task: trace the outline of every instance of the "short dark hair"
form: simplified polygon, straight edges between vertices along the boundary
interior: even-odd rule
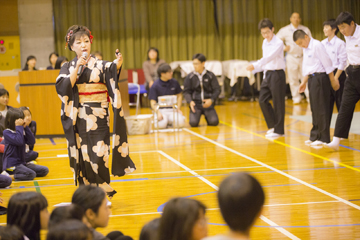
[[[139,240],[157,240],[158,238],[158,231],[160,223],[160,218],[156,218],[154,219],[143,226],[139,237]]]
[[[58,57],[58,58],[55,64],[55,68],[53,69],[61,69],[61,65],[63,61],[68,61],[68,59],[66,57],[62,56]]]
[[[296,30],[293,34],[293,41],[295,42],[299,39],[304,39],[305,37],[305,35],[307,35],[303,30],[300,29]]]
[[[264,28],[267,28],[268,27],[271,31],[273,27],[273,24],[270,19],[266,18],[265,18],[261,20],[258,25],[258,30],[260,30]]]
[[[50,216],[49,223],[49,228],[50,228],[58,224],[68,220],[73,219],[82,221],[82,220],[84,216],[84,209],[79,206],[75,204],[71,204],[67,206],[62,206],[55,208],[52,212]]]
[[[232,231],[247,232],[254,222],[261,210],[265,200],[264,192],[259,182],[255,178],[248,174],[243,172],[236,173],[226,178],[221,182],[218,193],[218,200],[221,213],[225,221]]]
[[[28,56],[26,60],[25,67],[22,69],[26,71],[27,70],[29,70],[28,61],[33,60],[31,59],[35,59],[36,61],[36,57],[32,55]],[[34,66],[34,70],[38,70],[35,68]]]
[[[55,225],[54,227],[50,228],[46,238],[48,240],[75,240],[73,239],[82,240],[87,240],[89,236],[93,236],[91,231],[84,223],[79,220],[76,220],[72,219],[74,220],[69,220],[64,222],[60,224]]]
[[[324,20],[323,27],[327,25],[331,27],[331,29],[336,29],[335,34],[336,35],[339,31],[338,27],[336,23],[336,20],[334,19],[330,19],[325,21]]]
[[[23,119],[24,119],[24,112],[17,108],[9,108],[6,115],[5,120],[5,128],[8,129],[15,131],[15,121],[20,118]]]
[[[105,191],[101,188],[96,186],[88,185],[83,185],[78,188],[74,193],[72,197],[72,203],[77,205],[83,208],[84,212],[88,211],[87,210],[87,209],[91,209],[95,214],[98,214],[98,211],[102,203],[106,196]]]
[[[25,106],[23,106],[18,109],[22,111],[22,112],[26,111],[30,111],[29,112],[31,116],[31,112],[29,108]]]
[[[9,225],[7,226],[0,226],[0,239],[7,240],[24,240],[24,235],[23,233],[17,226],[13,225]]]
[[[79,25],[74,25],[68,28],[65,38],[65,41],[69,44],[67,45],[69,50],[72,51],[71,45],[72,46],[76,38],[79,38],[84,35],[88,36],[90,38],[91,33],[89,29],[85,26]]]
[[[50,52],[49,59],[50,64],[51,64],[50,60],[53,54],[54,55],[58,57],[59,57],[59,56],[57,52],[52,52],[51,54]]]
[[[149,52],[152,50],[156,52],[157,52],[157,56],[156,61],[157,63],[160,59],[159,54],[159,50],[158,49],[154,47],[150,47],[147,52],[147,60],[150,60],[149,56]]]
[[[202,53],[198,53],[194,55],[193,54],[192,60],[197,59],[201,62],[201,63],[206,61],[206,59],[205,55],[201,54]]]
[[[159,230],[158,234],[159,240],[178,240],[191,239],[192,230],[196,222],[199,218],[199,213],[201,209],[205,215],[206,207],[202,203],[198,201],[193,199],[183,198],[174,198],[166,203],[160,222]]]
[[[339,25],[344,23],[350,25],[351,25],[351,22],[354,22],[355,24],[355,20],[351,13],[346,11],[344,11],[340,13],[336,19],[336,25]]]
[[[161,73],[166,73],[172,70],[169,64],[165,63],[163,63],[158,67],[157,72],[159,78],[161,77]]]
[[[9,92],[5,89],[4,88],[0,88],[0,97],[6,94],[7,95],[9,96]]]
[[[41,227],[40,216],[40,212],[48,207],[48,203],[46,199],[42,194],[35,192],[20,192],[13,195],[10,199],[8,204],[7,221],[7,225],[15,225],[20,228],[23,232],[29,239],[36,240],[40,240],[40,231]]]

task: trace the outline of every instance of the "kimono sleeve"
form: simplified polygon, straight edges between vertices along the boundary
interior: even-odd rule
[[[122,176],[128,173],[132,172],[136,169],[134,164],[129,155],[129,149],[127,137],[126,126],[119,87],[118,82],[119,75],[120,75],[121,68],[118,74],[116,64],[110,62],[104,64],[103,69],[105,77],[106,84],[108,91],[113,110],[113,117],[114,123],[113,127],[112,156],[112,174],[115,176]]]

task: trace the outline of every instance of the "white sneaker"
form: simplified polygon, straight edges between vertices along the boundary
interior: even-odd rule
[[[270,128],[266,133],[267,134],[274,133],[274,128]]]
[[[275,133],[268,133],[270,134],[266,134],[265,137],[268,138],[276,138],[284,136],[283,135]]]
[[[325,143],[324,142],[317,140],[313,142],[309,145],[312,146],[321,146]]]
[[[314,142],[310,140],[306,140],[305,143],[307,145],[309,145]]]
[[[324,143],[323,147],[324,146],[328,148],[330,148],[336,151],[339,151],[339,144],[336,143],[332,141],[333,142],[327,143],[329,144],[325,143]]]
[[[5,171],[4,170],[1,174],[1,175],[10,176],[9,173],[8,173]]]

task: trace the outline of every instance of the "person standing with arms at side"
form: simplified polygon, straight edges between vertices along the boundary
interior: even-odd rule
[[[267,132],[266,137],[271,138],[276,138],[282,136],[284,132],[285,103],[286,85],[286,81],[284,69],[285,69],[285,62],[283,56],[283,50],[284,44],[274,33],[274,28],[272,22],[266,18],[261,20],[258,27],[264,39],[262,47],[263,57],[255,63],[248,66],[245,70],[251,71],[255,70],[256,72],[264,70],[264,79],[262,82],[259,97],[259,103],[267,125],[269,129]],[[272,98],[274,107],[269,102]]]
[[[303,61],[303,67],[302,71],[304,76],[298,92],[303,93],[308,83],[310,99],[310,104],[312,115],[312,122],[313,126],[310,132],[310,139],[304,142],[313,146],[318,146],[330,142],[330,104],[331,86],[336,92],[339,88],[339,84],[338,81],[334,79],[334,75],[333,73],[334,69],[333,64],[324,47],[321,42],[308,36],[303,30],[296,30],[293,37],[297,45],[303,48],[303,52],[304,56]]]
[[[204,114],[208,125],[211,126],[217,126],[219,122],[218,116],[214,107],[214,104],[219,95],[221,91],[218,81],[215,75],[211,72],[205,69],[205,64],[206,58],[203,54],[199,53],[193,56],[193,64],[195,71],[186,76],[184,83],[184,97],[190,106],[189,122],[192,127],[197,127],[200,121],[201,115]]]
[[[303,53],[302,49],[298,46],[296,44],[293,40],[293,34],[296,30],[300,29],[304,31],[311,38],[311,33],[308,28],[300,24],[301,21],[300,14],[296,12],[293,12],[290,18],[290,24],[280,29],[276,36],[280,39],[285,43],[284,51],[287,52],[286,59],[286,67],[288,80],[290,87],[292,98],[294,104],[299,104],[301,101],[301,95],[299,92],[300,81],[302,78],[302,71]],[[305,92],[306,97],[309,98],[308,89]]]
[[[320,42],[324,45],[324,46],[332,62],[335,69],[333,73],[334,73],[334,78],[339,81],[340,87],[338,91],[331,90],[330,103],[330,121],[332,116],[333,111],[334,103],[335,102],[338,112],[340,111],[341,102],[344,85],[346,79],[346,75],[344,71],[347,63],[346,45],[344,41],[337,37],[336,35],[339,31],[338,27],[337,27],[335,19],[331,19],[323,22],[323,29],[324,33],[327,38]]]
[[[335,131],[334,136],[332,142],[325,145],[337,151],[339,150],[340,139],[343,138],[347,139],[349,132],[356,104],[360,99],[360,26],[356,24],[353,16],[348,12],[341,12],[337,18],[336,23],[340,31],[345,37],[347,57],[350,65],[346,70],[347,76],[345,83],[340,111],[337,118],[335,127]]]

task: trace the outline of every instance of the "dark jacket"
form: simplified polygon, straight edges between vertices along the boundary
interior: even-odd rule
[[[203,90],[204,94],[204,99],[212,99],[213,103],[215,102],[219,95],[221,91],[217,78],[213,73],[207,70],[203,77],[203,87],[201,88],[199,77],[193,72],[188,75],[187,76],[184,81],[184,97],[189,104],[192,100],[193,101],[198,105],[202,104],[201,93]]]
[[[3,169],[5,169],[23,164],[25,164],[25,144],[31,145],[35,145],[35,140],[34,136],[29,127],[16,126],[16,132],[9,129],[5,129],[3,133],[4,134],[5,148],[3,156]]]

